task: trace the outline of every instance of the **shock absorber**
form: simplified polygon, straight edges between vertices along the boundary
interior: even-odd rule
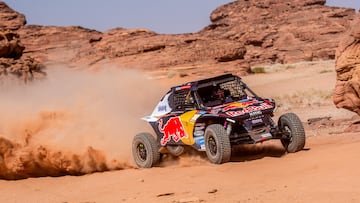
[[[232,129],[232,124],[236,123],[234,122],[236,121],[228,118],[227,118],[224,124],[224,129],[225,127],[228,137],[231,133]]]

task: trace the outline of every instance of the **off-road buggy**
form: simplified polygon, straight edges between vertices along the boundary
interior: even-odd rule
[[[240,77],[230,74],[226,74],[220,76],[192,82],[173,87],[168,91],[155,108],[151,115],[144,118],[153,128],[156,136],[146,132],[140,133],[134,137],[132,145],[132,150],[135,162],[139,167],[146,168],[152,167],[159,162],[162,154],[169,153],[175,156],[180,156],[184,151],[189,146],[199,151],[205,151],[208,158],[213,164],[219,164],[230,161],[231,156],[231,148],[236,145],[243,144],[253,144],[266,141],[272,139],[279,139],[287,152],[293,153],[303,149],[305,142],[305,132],[302,123],[296,114],[292,113],[287,113],[281,116],[276,124],[272,119],[276,106],[274,99],[265,99],[258,96],[242,81]]]

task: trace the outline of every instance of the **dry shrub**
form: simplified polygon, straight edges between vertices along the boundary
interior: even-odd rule
[[[286,94],[282,96],[276,97],[274,97],[277,103],[278,107],[288,109],[292,108],[293,106],[300,107],[307,107],[320,106],[327,103],[331,102],[332,96],[332,91],[328,91],[312,89],[308,89],[310,90],[300,91],[295,92],[297,93],[291,94]]]

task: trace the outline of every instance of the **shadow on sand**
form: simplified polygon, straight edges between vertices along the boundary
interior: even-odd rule
[[[265,157],[281,157],[285,155],[287,153],[285,149],[280,145],[278,145],[274,143],[267,143],[265,144],[253,144],[243,145],[233,146],[232,151],[231,162],[241,162],[254,160],[261,159]]]
[[[279,158],[287,154],[286,150],[284,148],[280,143],[274,142],[269,143],[247,144],[235,146],[232,147],[231,156],[230,162],[243,162],[256,160],[261,159],[267,157]],[[211,164],[208,159],[205,151],[200,152],[196,150],[191,148],[187,148],[186,152],[179,157],[176,157],[169,154],[163,156],[161,162],[159,166],[161,167],[174,166],[187,166],[204,165]],[[310,150],[309,148],[305,148],[301,151],[306,151]]]

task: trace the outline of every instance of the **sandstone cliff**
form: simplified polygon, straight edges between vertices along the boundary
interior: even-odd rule
[[[346,30],[349,22],[354,17],[354,9],[337,8],[325,6],[326,0],[295,0],[291,1],[277,0],[241,0],[223,6],[213,11],[210,17],[213,23],[204,29],[201,33],[207,36],[230,39],[238,43],[242,43],[246,46],[247,53],[244,59],[252,64],[261,63],[286,63],[305,60],[307,61],[327,59],[334,59],[335,55],[335,50],[338,45],[339,39]]]
[[[276,0],[239,0],[219,7],[211,13],[210,18],[212,23],[196,33],[168,35],[156,33],[146,29],[132,29],[116,28],[109,30],[104,33],[80,27],[65,27],[30,25],[23,26],[25,20],[20,13],[16,19],[23,19],[16,27],[21,27],[18,31],[21,41],[25,47],[23,55],[32,57],[46,64],[65,64],[71,67],[105,67],[109,64],[127,68],[136,68],[148,70],[175,70],[182,69],[188,74],[199,74],[204,66],[213,67],[214,73],[232,72],[239,74],[247,74],[250,66],[271,63],[286,63],[290,62],[334,59],[337,45],[355,14],[355,10],[325,6],[325,0],[294,0],[290,1]],[[0,3],[0,13],[7,13],[9,8]]]

